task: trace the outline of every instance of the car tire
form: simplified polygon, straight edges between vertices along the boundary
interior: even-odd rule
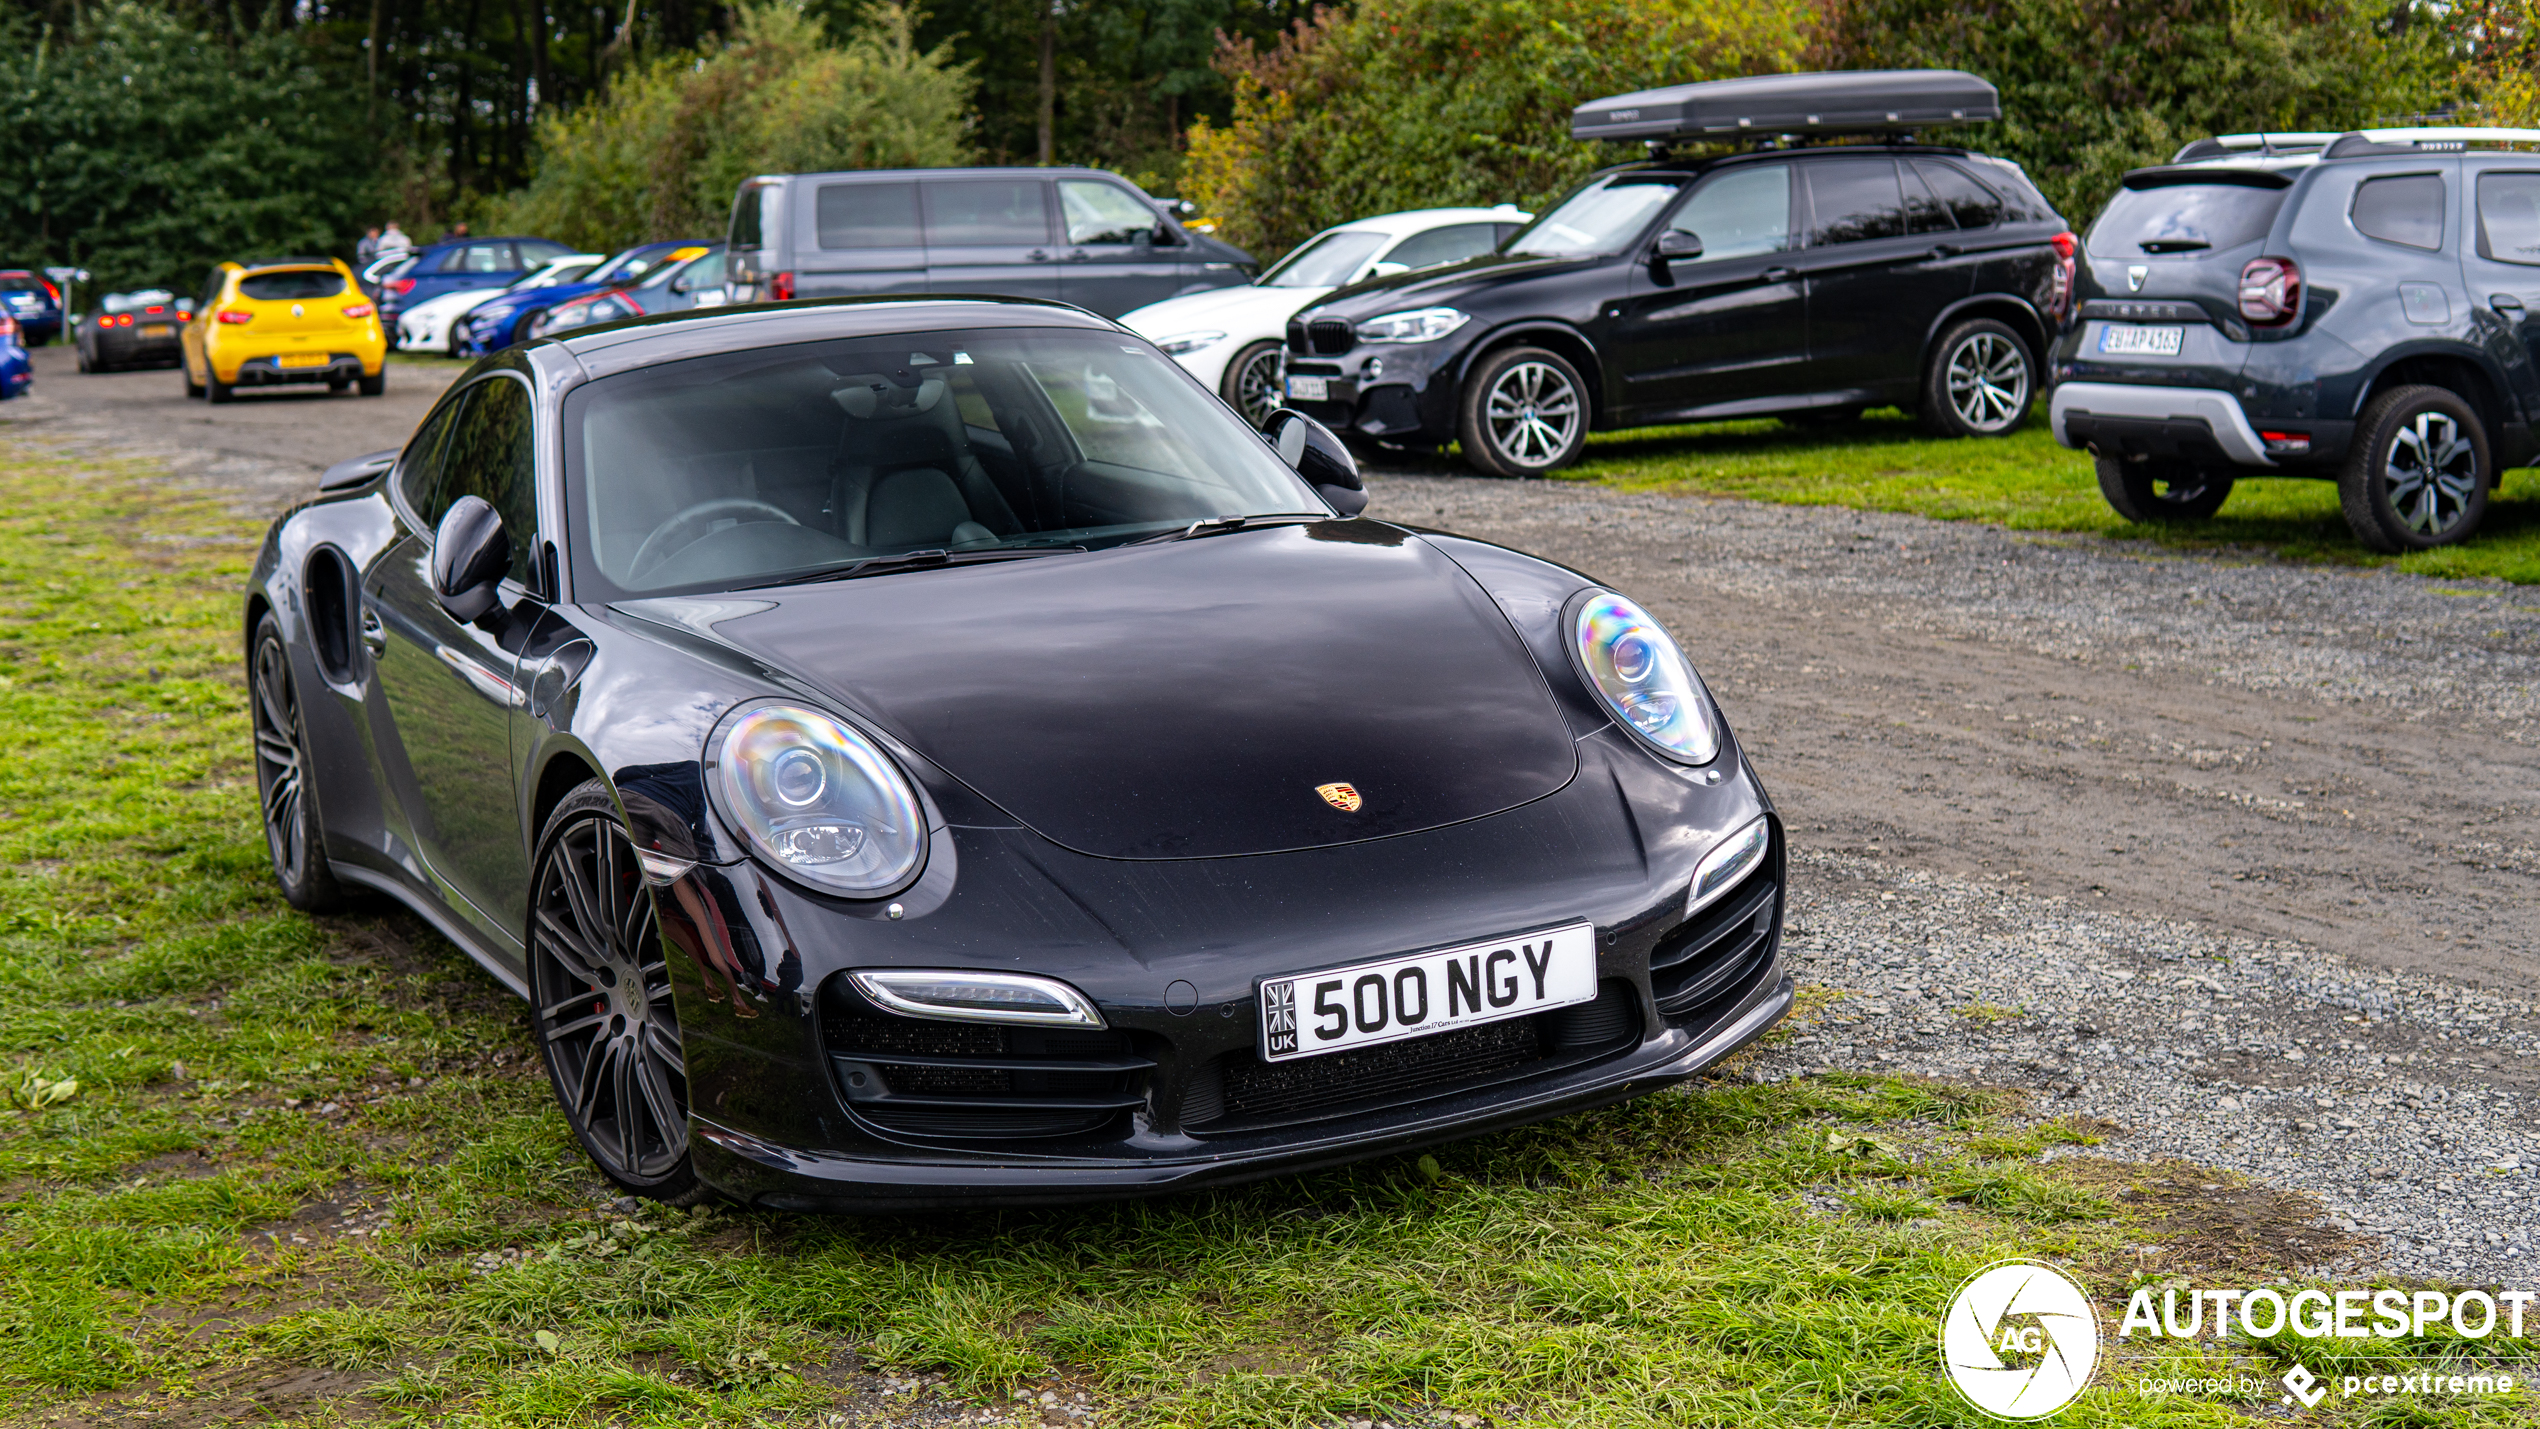
[[[595,777],[568,793],[544,823],[532,868],[529,928],[530,1030],[575,1137],[609,1181],[635,1195],[673,1205],[693,1205],[711,1194],[695,1174],[688,1129],[688,1084],[654,895],[609,787]]]
[[[2140,524],[2174,524],[2209,519],[2221,508],[2235,484],[2232,474],[2199,467],[2173,458],[2128,459],[2106,454],[2093,455],[2100,489],[2111,508],[2124,519]]]
[[[1283,404],[1284,396],[1280,386],[1281,341],[1271,340],[1252,343],[1242,348],[1229,362],[1221,379],[1221,398],[1257,429],[1265,422],[1271,412]]]
[[[519,316],[511,329],[515,336],[515,343],[524,343],[539,336],[548,318],[548,310],[532,310]]]
[[[384,369],[378,376],[365,376],[358,381],[360,395],[367,397],[376,397],[384,394],[385,386],[385,373]]]
[[[2036,389],[2036,360],[2027,343],[2010,326],[1991,318],[1975,318],[1951,327],[1934,346],[1924,379],[1919,414],[1928,431],[1947,437],[2002,436],[2020,427],[2033,403]]]
[[[2374,552],[2393,554],[2429,549],[2466,540],[2484,518],[2494,474],[2488,437],[2475,410],[2457,394],[2439,387],[2409,384],[2383,393],[2365,407],[2337,481],[2343,515],[2359,542]]]
[[[231,384],[225,383],[214,377],[206,384],[206,393],[207,401],[212,404],[225,404],[232,400],[234,390]]]
[[[449,329],[444,346],[444,355],[453,359],[462,359],[465,355],[462,349],[463,331],[459,323],[454,322]]]
[[[96,371],[86,349],[84,347],[76,349],[75,370],[81,374],[89,374]]]
[[[260,806],[272,867],[286,902],[312,914],[340,909],[346,901],[326,856],[322,820],[309,775],[311,765],[289,651],[276,618],[270,612],[260,619],[251,647],[248,673],[254,755]]]
[[[205,395],[205,388],[194,380],[190,367],[180,358],[179,369],[184,380],[185,394],[188,399],[202,399]]]
[[[1459,405],[1458,437],[1466,464],[1488,475],[1515,478],[1540,476],[1573,463],[1582,451],[1591,420],[1587,385],[1575,367],[1559,354],[1536,347],[1512,347],[1490,354],[1477,367],[1465,385]]]

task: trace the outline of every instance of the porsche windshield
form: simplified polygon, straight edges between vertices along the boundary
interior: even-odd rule
[[[721,589],[840,571],[874,558],[941,549],[951,557],[1110,545],[1221,517],[1323,512],[1322,503],[1251,428],[1153,349],[1111,333],[1060,328],[944,331],[758,349],[650,366],[576,388],[563,409],[576,582],[601,596]]]

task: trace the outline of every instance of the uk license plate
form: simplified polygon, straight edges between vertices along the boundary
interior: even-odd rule
[[[169,324],[146,324],[138,329],[139,335],[146,338],[164,338],[172,335],[173,329]]]
[[[2148,326],[2111,324],[2103,328],[2099,349],[2103,354],[2176,356],[2182,351],[2184,328],[2176,326]]]
[[[1291,376],[1286,379],[1288,397],[1293,400],[1312,401],[1319,402],[1328,400],[1329,378],[1325,376]]]
[[[1598,996],[1594,925],[1582,922],[1551,930],[1262,982],[1259,986],[1262,1058],[1266,1061],[1290,1060],[1419,1037],[1592,1001]]]
[[[329,354],[319,353],[287,354],[277,358],[277,366],[287,369],[301,369],[327,366],[331,360]]]

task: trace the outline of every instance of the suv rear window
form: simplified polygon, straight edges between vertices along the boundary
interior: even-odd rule
[[[2270,230],[2287,189],[2226,182],[2201,183],[2189,182],[2122,188],[2090,230],[2087,248],[2095,255],[2115,257],[2230,249],[2259,240]]]
[[[260,301],[285,301],[329,298],[344,292],[344,280],[340,274],[326,268],[266,271],[250,274],[240,280],[239,288],[243,297]]]

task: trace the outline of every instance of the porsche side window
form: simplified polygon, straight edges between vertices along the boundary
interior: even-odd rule
[[[410,443],[396,480],[409,512],[424,523],[427,535],[439,515],[433,503],[440,483],[445,445],[453,421],[473,396],[472,388],[441,408]]]
[[[475,385],[466,408],[454,425],[442,462],[443,478],[428,513],[435,527],[451,505],[463,496],[474,495],[486,500],[500,513],[511,549],[513,578],[529,582],[536,533],[533,411],[528,388],[513,378],[498,376]]]
[[[1814,210],[1814,242],[1821,246],[1903,237],[1907,233],[1902,198],[1893,158],[1821,159],[1808,164],[1805,170]]]
[[[2358,185],[2351,211],[2354,227],[2369,238],[2431,251],[2441,249],[2444,225],[2445,187],[2441,176],[2426,174],[2371,178]]]
[[[1787,165],[1774,164],[1733,170],[1712,178],[1679,208],[1667,227],[1694,235],[1704,246],[1695,262],[1705,262],[1786,251],[1792,247],[1790,225],[1790,171]]]

